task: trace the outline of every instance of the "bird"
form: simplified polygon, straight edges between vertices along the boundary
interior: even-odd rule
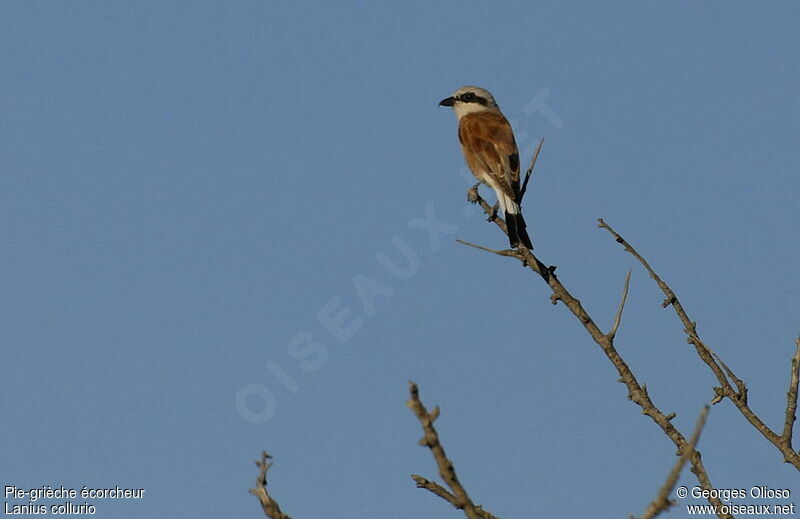
[[[499,207],[503,211],[511,248],[516,248],[521,244],[529,249],[533,248],[520,207],[520,170],[519,155],[512,128],[500,109],[491,93],[483,88],[472,86],[464,86],[440,102],[439,106],[452,107],[458,120],[458,136],[466,163],[478,181],[492,188],[497,196]],[[472,196],[468,196],[470,202],[478,201]]]

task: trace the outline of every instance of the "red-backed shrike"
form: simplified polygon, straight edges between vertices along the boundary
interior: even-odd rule
[[[526,230],[526,225],[520,210],[520,168],[518,151],[511,126],[500,110],[491,94],[485,89],[472,86],[466,86],[459,89],[451,96],[441,101],[440,106],[452,106],[458,119],[458,136],[465,159],[468,166],[477,180],[493,189],[497,196],[500,208],[504,214],[510,245],[513,249],[521,243],[528,249],[534,248]]]

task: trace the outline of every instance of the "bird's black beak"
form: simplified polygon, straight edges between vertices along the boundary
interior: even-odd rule
[[[456,100],[454,97],[448,97],[439,102],[439,106],[453,106]]]

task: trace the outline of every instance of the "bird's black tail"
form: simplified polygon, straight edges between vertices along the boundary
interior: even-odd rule
[[[505,218],[508,234],[510,246],[512,248],[517,248],[521,242],[527,249],[533,249],[532,243],[526,229],[526,223],[520,211],[516,214],[512,214],[506,211],[505,214]]]

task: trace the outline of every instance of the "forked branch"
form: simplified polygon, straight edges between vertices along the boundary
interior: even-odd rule
[[[267,473],[272,464],[270,461],[271,457],[266,451],[263,451],[260,460],[255,462],[259,469],[259,474],[256,480],[256,487],[249,490],[249,492],[257,497],[261,504],[264,514],[271,519],[291,519],[289,515],[283,513],[279,505],[272,497],[267,490]]]
[[[791,464],[800,470],[800,454],[792,448],[792,431],[796,418],[797,403],[798,369],[800,369],[800,338],[795,354],[792,358],[790,380],[783,432],[779,435],[764,423],[748,405],[747,386],[699,336],[696,322],[692,321],[675,293],[642,256],[618,233],[602,219],[598,219],[598,226],[606,230],[642,265],[666,296],[661,306],[666,307],[671,305],[682,324],[687,335],[687,342],[693,345],[699,357],[713,373],[720,385],[714,388],[715,396],[712,400],[714,404],[727,397],[747,420],[770,442],[784,455],[784,461]]]
[[[425,434],[419,444],[429,448],[437,464],[440,476],[451,490],[449,491],[440,485],[416,474],[412,475],[418,488],[424,488],[428,490],[449,502],[456,508],[463,511],[468,519],[499,519],[472,501],[467,492],[457,477],[452,461],[448,459],[439,438],[438,433],[433,424],[440,414],[437,406],[430,413],[419,398],[419,391],[416,383],[410,382],[409,386],[410,398],[406,403],[419,420]]]
[[[550,298],[552,303],[557,304],[560,300],[578,320],[616,369],[621,383],[625,384],[628,390],[628,397],[642,409],[642,414],[647,415],[675,445],[680,453],[687,453],[692,470],[703,488],[710,491],[713,487],[702,461],[699,451],[691,445],[679,430],[672,425],[671,420],[675,417],[674,413],[666,415],[652,402],[645,385],[640,384],[615,347],[612,335],[603,333],[582,305],[580,301],[571,294],[561,282],[555,273],[556,267],[546,265],[530,251],[524,248],[506,251],[499,251],[461,241],[466,245],[498,255],[517,259],[526,267],[539,275],[552,291]],[[480,204],[487,215],[492,215],[492,207],[476,192],[473,197],[475,202]],[[497,217],[490,220],[507,235],[507,228],[502,218]],[[708,497],[709,502],[721,511],[722,503],[717,497]],[[720,511],[717,515],[722,518],[733,517]],[[621,320],[621,310],[617,311]]]

